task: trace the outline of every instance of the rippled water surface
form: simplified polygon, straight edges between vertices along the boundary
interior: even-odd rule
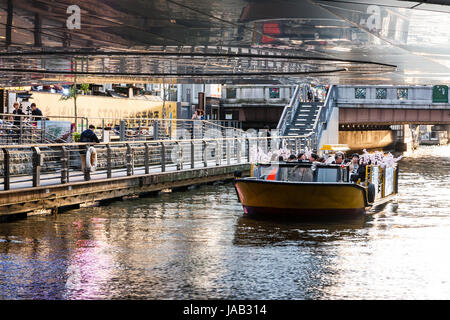
[[[157,196],[117,202],[104,206],[78,209],[56,216],[33,216],[26,219],[0,224],[0,299],[450,299],[450,147],[422,148],[412,156],[402,160],[398,201],[379,208],[373,216],[341,222],[284,222],[260,221],[244,218],[232,184],[205,185],[188,191],[161,194]]]

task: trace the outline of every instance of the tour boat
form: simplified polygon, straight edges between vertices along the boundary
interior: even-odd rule
[[[243,206],[245,214],[252,216],[292,217],[315,216],[350,216],[364,214],[371,207],[391,199],[398,192],[398,167],[384,168],[380,166],[366,165],[364,182],[358,181],[352,182],[348,167],[339,165],[312,163],[283,162],[283,163],[252,164],[250,177],[241,178],[239,173],[236,174],[235,185],[238,197]]]

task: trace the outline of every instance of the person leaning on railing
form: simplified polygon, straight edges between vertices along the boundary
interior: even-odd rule
[[[13,114],[18,115],[13,117],[14,122],[13,123],[15,128],[13,130],[14,134],[13,132],[14,137],[13,140],[15,142],[19,142],[19,137],[21,132],[20,127],[21,119],[20,115],[25,115],[25,114],[22,110],[20,103],[16,101],[15,103],[14,101],[13,108],[14,106]]]
[[[43,113],[42,112],[39,108],[38,109],[35,103],[32,103],[31,106],[32,112],[30,113],[34,116],[32,120],[33,120],[33,125],[36,126],[37,124],[36,120],[42,120]]]
[[[89,142],[93,142],[98,143],[100,142],[97,136],[94,132],[95,126],[93,125],[89,125],[89,128],[85,130],[81,133],[79,142],[85,143]],[[80,147],[81,167],[82,172],[84,172],[86,163],[86,156],[87,148],[85,145],[81,146]]]

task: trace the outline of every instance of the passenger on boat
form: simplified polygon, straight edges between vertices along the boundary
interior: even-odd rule
[[[284,162],[284,160],[283,156],[279,156],[278,159],[279,162]]]
[[[311,153],[311,155],[309,159],[310,162],[317,162],[319,158],[317,154],[313,153]]]
[[[288,162],[294,162],[296,158],[294,154],[291,154],[288,159]]]
[[[303,160],[306,160],[306,155],[303,153],[299,153],[297,156],[297,161],[299,161],[299,162]]]
[[[350,176],[350,181],[355,182],[359,180],[362,182],[365,181],[365,173],[366,169],[364,164],[360,163],[359,155],[357,153],[353,153],[351,163],[349,164]]]
[[[334,164],[343,164],[344,160],[344,154],[340,152],[337,152],[335,156],[335,161],[331,163]]]

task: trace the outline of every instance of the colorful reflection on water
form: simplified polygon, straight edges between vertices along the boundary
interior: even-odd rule
[[[35,216],[22,220],[0,224],[0,299],[446,299],[450,298],[450,254],[446,246],[450,239],[450,147],[423,147],[411,157],[402,160],[398,201],[378,208],[373,216],[344,221],[290,222],[262,221],[244,218],[232,183],[209,185],[183,192],[165,193],[152,197],[116,202],[106,206],[77,209],[57,216]]]

